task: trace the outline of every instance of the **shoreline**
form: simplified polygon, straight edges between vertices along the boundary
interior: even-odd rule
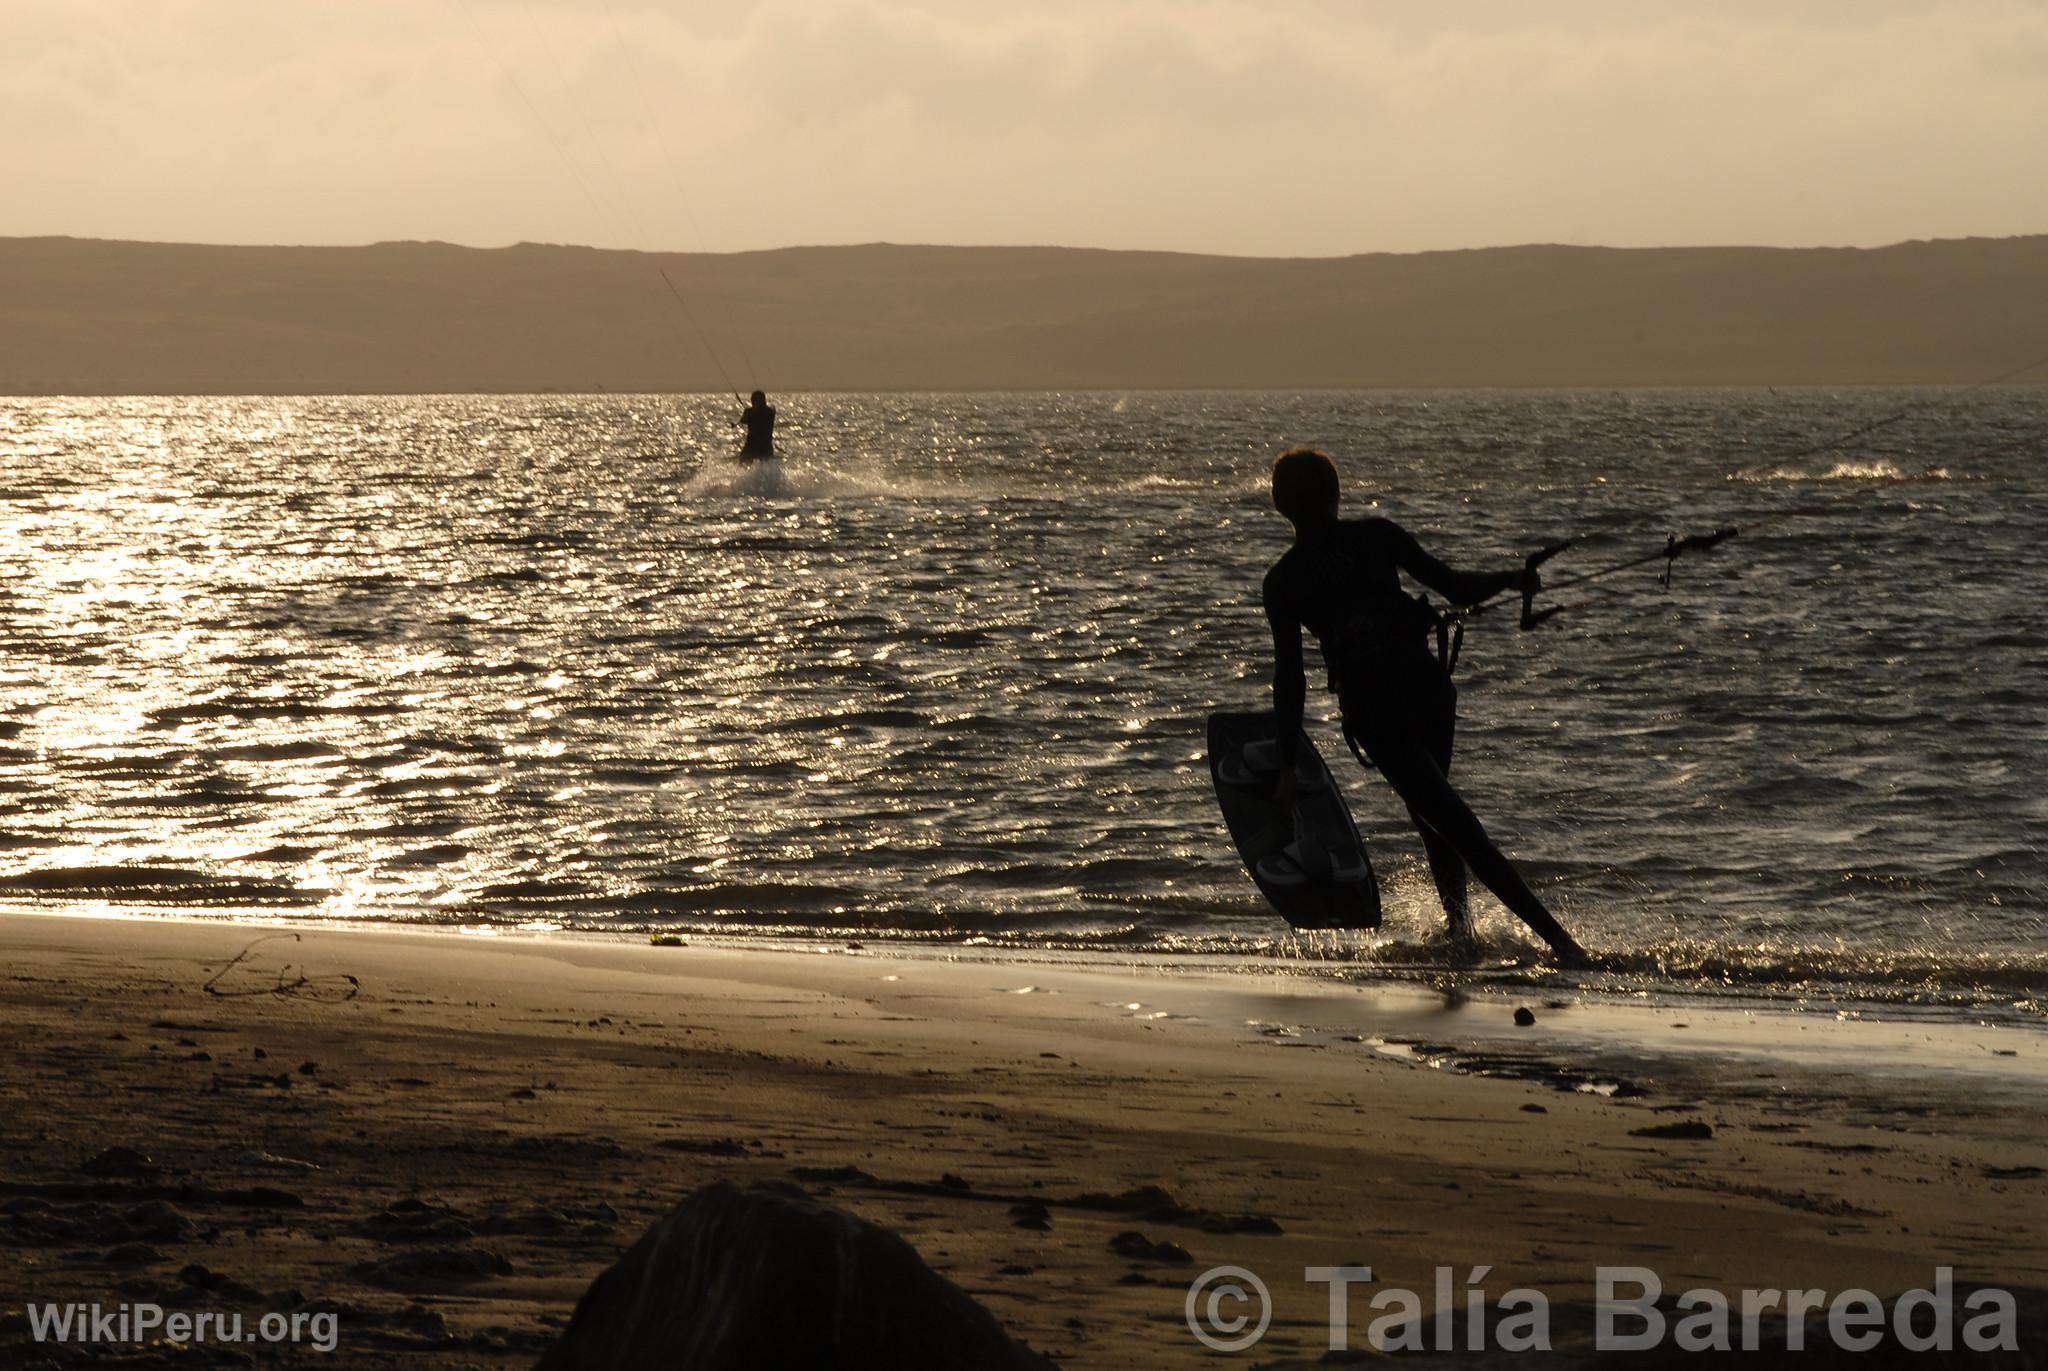
[[[1966,1076],[2048,1091],[2048,1024],[2031,999],[2001,1004],[1922,1001],[1918,986],[1890,987],[1853,981],[1750,986],[1645,985],[1622,977],[1598,983],[1540,962],[1517,962],[1493,955],[1468,964],[1391,962],[1265,952],[1236,956],[1224,951],[950,942],[869,932],[747,934],[635,927],[616,931],[555,925],[425,924],[401,919],[308,917],[287,911],[208,913],[193,910],[41,909],[0,905],[0,924],[15,919],[247,930],[246,942],[289,933],[421,937],[436,946],[516,949],[575,960],[579,948],[672,957],[683,952],[802,965],[809,959],[877,959],[929,967],[958,967],[974,977],[1123,979],[1174,1001],[1161,1016],[1327,1048],[1359,1043],[1388,1058],[1471,1074],[1516,1074],[1530,1061],[1554,1067],[1548,1078],[1604,1095],[1642,1075],[1682,1079],[1693,1089],[1713,1089],[1760,1068],[1882,1078],[1887,1090],[1903,1079]],[[1518,1025],[1511,1016],[1524,1007],[1541,1018],[1538,1032]],[[676,937],[676,944],[654,944],[653,935]],[[1867,1093],[1845,1083],[1843,1097]]]
[[[2048,1290],[2048,1181],[2036,1137],[2048,1091],[2043,1042],[2023,1031],[1549,1003],[1524,995],[1538,1022],[1518,1030],[1500,1001],[1286,976],[909,956],[886,944],[849,951],[639,945],[589,938],[0,913],[7,1039],[0,1130],[9,1161],[0,1179],[0,1349],[25,1339],[25,1302],[183,1296],[251,1309],[331,1308],[352,1366],[529,1365],[588,1282],[653,1219],[703,1183],[792,1180],[900,1233],[1016,1334],[1071,1366],[1183,1367],[1210,1357],[1181,1321],[1188,1281],[1221,1262],[1266,1274],[1276,1313],[1258,1364],[1310,1364],[1325,1351],[1327,1290],[1298,1279],[1304,1267],[1364,1262],[1388,1282],[1428,1293],[1438,1266],[1492,1267],[1492,1290],[1531,1285],[1561,1306],[1584,1306],[1600,1265],[1656,1269],[1668,1286],[1864,1288],[1895,1296],[1952,1265],[1958,1282]],[[114,1242],[120,1185],[177,1186],[188,1196],[157,1236]],[[1169,1189],[1180,1208],[1164,1217],[1073,1203],[1151,1187]],[[115,1146],[147,1154],[152,1171],[116,1185],[79,1169]],[[1576,1078],[1602,1045],[1643,1067],[1618,1091]],[[1181,1248],[1186,1264],[1118,1252],[1111,1241],[1127,1230]],[[999,1198],[1044,1195],[1048,1228],[1023,1227]],[[1706,1137],[1637,1136],[1675,1123],[1705,1125]],[[1231,1233],[1205,1230],[1215,1216],[1261,1221]],[[285,1192],[271,1209],[221,1197]]]
[[[777,926],[752,929],[629,921],[613,927],[578,926],[540,917],[524,921],[431,922],[395,915],[325,916],[288,907],[150,906],[124,908],[116,902],[0,903],[0,918],[188,924],[210,927],[439,936],[485,942],[641,947],[662,936],[699,949],[768,955],[833,956],[852,950],[914,961],[1056,968],[1145,977],[1220,977],[1226,982],[1257,976],[1399,1000],[1471,999],[1532,1004],[1569,1001],[1582,1018],[1591,1010],[1624,1017],[1603,1024],[1602,1038],[1648,1028],[1662,1046],[1684,1052],[1690,1045],[1634,1017],[1650,1008],[1683,1018],[1726,1016],[1853,1021],[1910,1035],[1926,1029],[1942,1037],[1976,1030],[2048,1035],[2048,1008],[2030,974],[2007,985],[1991,983],[1999,966],[1981,968],[1987,979],[1938,984],[1916,979],[1885,980],[1850,969],[1743,967],[1716,951],[1689,973],[1656,975],[1641,968],[1645,957],[1596,952],[1601,965],[1589,971],[1562,970],[1544,961],[1523,930],[1509,928],[1510,943],[1488,943],[1462,957],[1446,944],[1396,942],[1380,948],[1342,947],[1316,941],[1345,933],[1286,931],[1242,947],[1193,941],[1177,948],[1032,934],[964,935],[951,942],[922,930]],[[1901,1041],[1897,1053],[1925,1050]]]

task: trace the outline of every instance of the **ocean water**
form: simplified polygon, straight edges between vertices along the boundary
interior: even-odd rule
[[[787,463],[779,489],[752,490],[730,462],[729,402],[691,396],[0,399],[0,904],[582,929],[658,929],[1038,947],[1069,955],[1199,954],[1359,977],[1514,974],[1534,952],[1489,898],[1477,959],[1446,950],[1418,844],[1386,787],[1351,763],[1332,723],[1312,727],[1346,784],[1387,892],[1388,924],[1377,933],[1293,935],[1265,911],[1219,825],[1202,756],[1205,713],[1267,703],[1269,661],[1258,579],[1286,542],[1263,485],[1274,452],[1313,442],[1339,457],[1351,509],[1395,516],[1455,566],[1497,567],[1558,536],[1581,540],[1545,570],[1554,582],[1659,548],[1667,534],[1741,525],[1736,541],[1678,562],[1668,590],[1653,564],[1556,595],[1572,608],[1538,632],[1518,633],[1510,611],[1474,619],[1464,648],[1458,785],[1620,990],[1863,999],[2037,1018],[2048,998],[2048,603],[2048,391],[1938,390],[777,396]]]

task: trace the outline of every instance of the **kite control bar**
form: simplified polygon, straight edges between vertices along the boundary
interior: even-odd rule
[[[1658,579],[1660,585],[1670,588],[1672,563],[1686,551],[1708,551],[1740,532],[1736,527],[1726,526],[1709,533],[1667,537],[1666,545],[1656,551],[1607,566],[1544,587],[1536,573],[1546,561],[1573,546],[1577,540],[1568,538],[1543,547],[1525,557],[1521,594],[1520,631],[1532,631],[1574,605],[1553,605],[1538,610],[1533,601],[1544,590],[1560,590],[1587,583],[1632,568],[1661,560],[1666,564]],[[1439,626],[1439,656],[1448,665],[1455,662],[1463,624],[1458,623],[1454,640],[1444,624],[1482,613],[1489,607],[1483,603],[1452,610]]]
[[[1661,554],[1665,559],[1666,565],[1658,580],[1667,590],[1671,587],[1673,563],[1679,555],[1688,550],[1707,551],[1737,534],[1739,530],[1733,526],[1725,526],[1709,534],[1695,534],[1680,538],[1676,535],[1668,535],[1666,545]]]
[[[1540,582],[1535,574],[1543,563],[1572,546],[1574,539],[1566,539],[1546,546],[1526,556],[1524,564],[1525,575],[1521,590],[1521,609],[1519,625],[1521,631],[1531,631],[1561,611],[1566,606],[1551,606],[1537,612],[1533,606],[1534,598],[1540,588]]]
[[[1583,584],[1635,567],[1662,560],[1665,566],[1657,580],[1668,590],[1672,583],[1672,567],[1678,557],[1688,551],[1708,551],[1740,532],[1735,526],[1725,526],[1710,533],[1686,535],[1669,535],[1663,548],[1561,581],[1550,587],[1541,587],[1532,575],[1527,577],[1522,591],[1522,609],[1519,625],[1524,632],[1534,629],[1570,606],[1552,606],[1536,610],[1532,601],[1541,589],[1560,590]],[[1530,554],[1525,560],[1525,572],[1532,573],[1551,557],[1571,546],[1574,540],[1567,539]]]

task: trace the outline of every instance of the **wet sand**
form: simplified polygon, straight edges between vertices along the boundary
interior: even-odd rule
[[[2033,1032],[1834,1022],[1833,1018],[1442,997],[1213,970],[956,959],[881,946],[800,950],[0,914],[0,1359],[36,1365],[27,1302],[153,1301],[172,1308],[333,1313],[340,1357],[304,1347],[214,1363],[161,1352],[161,1365],[526,1366],[553,1337],[588,1281],[681,1196],[715,1179],[791,1181],[901,1233],[1020,1337],[1072,1367],[1216,1365],[1184,1322],[1188,1282],[1223,1262],[1258,1272],[1273,1293],[1274,1322],[1246,1365],[1312,1364],[1327,1350],[1327,1288],[1301,1279],[1305,1266],[1372,1265],[1379,1284],[1353,1293],[1352,1346],[1362,1347],[1371,1291],[1401,1285],[1433,1303],[1437,1267],[1491,1267],[1484,1288],[1536,1287],[1560,1307],[1589,1300],[1597,1266],[1648,1266],[1668,1287],[1862,1287],[1891,1296],[1953,1265],[1958,1283],[2048,1289],[2048,1150],[2037,1141],[2048,1076]]]

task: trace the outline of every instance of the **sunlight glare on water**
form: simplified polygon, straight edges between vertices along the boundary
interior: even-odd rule
[[[508,924],[840,931],[1061,945],[1392,959],[1436,921],[1416,843],[1383,785],[1349,769],[1345,779],[1389,891],[1389,930],[1345,941],[1290,938],[1261,906],[1216,819],[1201,747],[1206,712],[1265,704],[1268,645],[1258,579],[1285,539],[1264,498],[1265,465],[1283,445],[1312,441],[1340,457],[1356,511],[1395,515],[1454,564],[1496,566],[1564,533],[1585,541],[1550,568],[1557,579],[1725,522],[1754,528],[1715,555],[1601,583],[1544,633],[1516,634],[1510,614],[1476,619],[1465,651],[1459,785],[1574,928],[1670,977],[1960,977],[1995,997],[2028,998],[2042,981],[2045,614],[2031,572],[2047,529],[2038,391],[1976,391],[1842,452],[1780,457],[1929,396],[1926,392],[781,396],[787,467],[771,489],[728,462],[724,401],[667,397],[188,398],[0,401],[0,586],[5,612],[0,901]]]

